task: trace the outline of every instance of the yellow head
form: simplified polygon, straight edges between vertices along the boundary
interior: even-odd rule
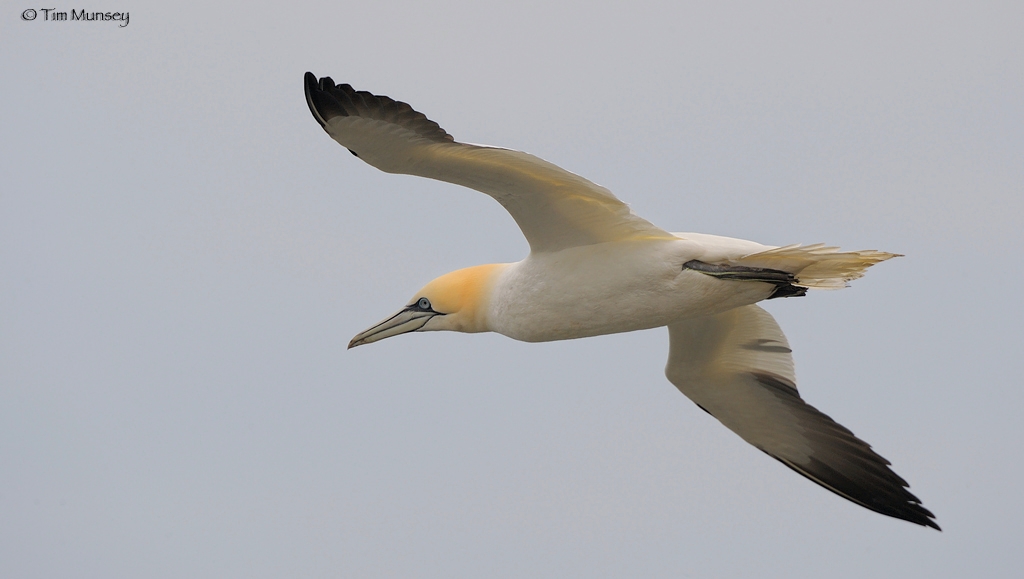
[[[444,330],[470,333],[488,331],[487,312],[493,284],[499,273],[508,264],[489,264],[458,270],[436,278],[419,291],[406,306],[397,313],[354,337],[348,347],[350,348],[400,334],[416,331],[439,331]]]

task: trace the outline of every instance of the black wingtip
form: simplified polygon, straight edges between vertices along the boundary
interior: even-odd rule
[[[794,471],[828,490],[852,502],[877,513],[919,525],[933,528],[941,532],[941,529],[934,520],[934,514],[922,505],[920,500],[909,491],[904,480],[880,463],[884,475],[891,475],[888,481],[878,480],[872,481],[868,478],[856,481],[832,468],[827,464],[813,458],[804,466],[797,465],[787,460],[766,452],[770,456]],[[888,461],[876,454],[875,456],[887,465]]]
[[[386,96],[377,95],[364,91],[357,91],[347,84],[336,84],[331,77],[323,77],[318,80],[312,72],[306,72],[304,78],[304,88],[307,104],[313,116],[326,132],[331,119],[353,116],[382,121],[394,124],[415,133],[421,138],[440,143],[453,143],[454,138],[433,121],[404,102],[396,101]]]
[[[315,119],[320,124],[322,128],[326,128],[324,121],[317,111],[312,96],[314,92],[319,90],[316,77],[312,72],[307,71],[304,76],[304,90],[307,104],[311,113]]]
[[[329,91],[336,87],[331,77],[324,77],[318,81],[315,75],[307,71],[304,76],[304,88],[307,104],[315,120],[326,130],[326,123],[332,118],[339,116],[349,116],[345,109]]]

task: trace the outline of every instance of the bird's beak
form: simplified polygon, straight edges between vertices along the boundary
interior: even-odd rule
[[[418,330],[424,326],[430,318],[442,314],[432,311],[424,311],[414,306],[410,306],[401,310],[392,316],[364,331],[355,336],[348,345],[349,349],[357,346],[374,342],[397,335]]]

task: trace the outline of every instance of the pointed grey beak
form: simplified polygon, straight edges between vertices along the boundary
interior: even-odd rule
[[[397,335],[421,329],[431,318],[437,315],[444,315],[432,310],[423,310],[414,305],[402,309],[392,316],[357,335],[349,342],[348,349],[361,345],[374,342]]]

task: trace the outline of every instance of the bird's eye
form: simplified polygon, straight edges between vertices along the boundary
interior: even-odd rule
[[[417,305],[420,309],[425,310],[429,310],[431,307],[431,303],[427,298],[423,297],[418,300]]]

